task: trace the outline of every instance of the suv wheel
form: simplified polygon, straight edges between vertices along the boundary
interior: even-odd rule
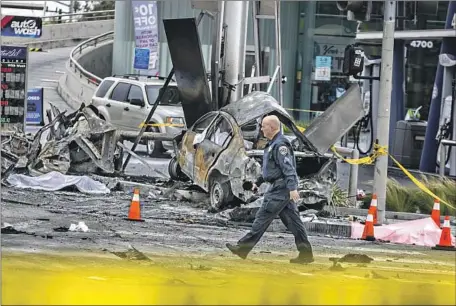
[[[153,140],[147,140],[146,142],[147,154],[152,157],[157,157],[161,156],[164,152],[164,149],[161,141]],[[159,131],[157,128],[153,127],[148,130],[150,132],[154,132],[158,133]]]

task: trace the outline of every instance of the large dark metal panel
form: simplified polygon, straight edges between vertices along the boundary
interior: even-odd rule
[[[176,80],[181,98],[187,127],[190,127],[198,119],[203,115],[211,110],[211,99],[206,70],[196,23],[195,18],[188,18],[184,19],[171,19],[163,20],[172,62],[175,70]]]

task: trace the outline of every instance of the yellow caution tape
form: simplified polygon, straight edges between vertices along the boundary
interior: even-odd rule
[[[353,165],[368,164],[373,164],[379,156],[388,155],[395,163],[414,184],[421,190],[435,199],[451,208],[456,209],[454,206],[441,199],[430,190],[422,183],[417,179],[404,167],[388,152],[384,146],[379,146],[378,144],[374,144],[374,151],[371,155],[358,159],[347,159],[345,158],[337,152],[334,146],[331,147],[331,149],[336,156],[346,162]]]
[[[388,153],[389,156],[398,166],[410,179],[418,188],[440,202],[454,209],[456,209],[455,207],[440,198],[436,195],[430,190],[422,183],[418,180],[406,169],[393,157],[389,154]]]
[[[368,156],[358,159],[347,159],[345,158],[337,152],[334,146],[331,147],[331,149],[336,156],[346,162],[353,165],[358,165],[365,164],[369,165],[374,163],[378,156],[384,155],[388,154],[385,147],[382,147],[376,144],[374,144],[374,152]]]
[[[139,128],[142,128],[144,126],[164,127],[184,127],[184,124],[180,124],[164,123],[153,123],[145,124],[144,122],[139,125]]]

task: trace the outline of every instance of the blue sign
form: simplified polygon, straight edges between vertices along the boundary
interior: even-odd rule
[[[43,88],[32,88],[27,91],[27,110],[26,123],[32,125],[44,125],[43,108],[43,101],[44,103],[43,94]]]
[[[329,81],[331,78],[331,67],[332,57],[328,56],[316,56],[315,69],[315,80],[325,81]]]
[[[134,69],[138,69],[147,70],[149,69],[150,51],[150,49],[142,48],[135,48],[134,65]]]
[[[41,37],[42,33],[42,19],[39,17],[13,16],[11,15],[7,15],[2,17],[1,24],[1,36],[23,37],[30,38],[37,38]]]

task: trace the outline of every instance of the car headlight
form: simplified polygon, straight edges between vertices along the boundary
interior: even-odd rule
[[[166,117],[166,123],[172,125],[170,126],[180,127],[184,127],[184,118],[180,117]]]

